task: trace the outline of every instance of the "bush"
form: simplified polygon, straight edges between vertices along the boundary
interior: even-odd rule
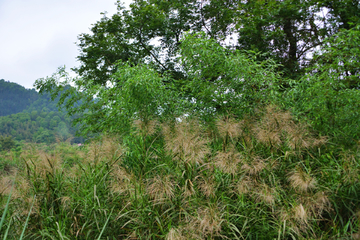
[[[16,146],[16,144],[12,137],[10,136],[4,137],[6,136],[0,136],[0,151],[8,151],[10,150]]]

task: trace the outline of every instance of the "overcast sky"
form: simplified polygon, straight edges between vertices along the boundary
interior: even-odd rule
[[[6,81],[15,82],[27,88],[32,88],[36,79],[48,76],[55,72],[58,67],[65,65],[68,70],[72,67],[77,66],[76,57],[79,53],[78,48],[75,44],[78,35],[85,32],[89,33],[89,27],[101,18],[101,12],[108,12],[107,17],[116,13],[116,0],[0,0],[0,79],[5,79]],[[132,0],[122,0],[128,5]]]

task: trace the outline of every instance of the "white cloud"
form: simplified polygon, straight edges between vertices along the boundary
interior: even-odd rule
[[[18,83],[28,88],[32,88],[34,81],[39,78],[49,76],[60,66],[65,65],[69,68],[77,65],[76,60],[78,53],[78,48],[75,44],[78,35],[82,33],[89,32],[89,27],[101,18],[101,12],[108,12],[108,17],[116,13],[116,0],[4,0],[0,0],[0,79]],[[132,0],[126,0],[127,4]]]

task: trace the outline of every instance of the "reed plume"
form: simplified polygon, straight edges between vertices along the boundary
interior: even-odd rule
[[[163,133],[165,138],[166,144],[166,150],[171,153],[175,160],[180,160],[186,163],[194,164],[198,164],[203,163],[205,158],[210,154],[209,140],[204,137],[203,136],[201,128],[198,122],[194,120],[184,120],[184,121],[175,125],[173,130],[168,126],[163,126]]]

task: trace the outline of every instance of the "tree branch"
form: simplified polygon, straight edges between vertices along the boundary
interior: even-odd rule
[[[157,57],[153,54],[151,50],[149,50],[143,42],[142,40],[141,33],[141,28],[139,29],[140,31],[138,38],[139,36],[139,42],[144,49],[152,56],[157,63],[161,65],[161,66],[164,70],[168,70],[165,65],[163,65]]]

